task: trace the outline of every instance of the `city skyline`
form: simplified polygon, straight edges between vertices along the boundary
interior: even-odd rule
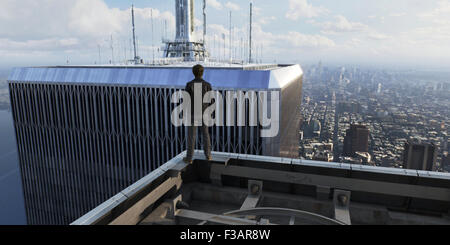
[[[356,67],[345,67],[335,68],[324,66],[320,63],[305,70],[304,95],[302,109],[303,124],[302,128],[303,136],[300,141],[300,155],[306,159],[399,168],[408,168],[407,164],[403,162],[408,141],[431,143],[436,146],[436,158],[428,170],[448,172],[450,167],[447,157],[449,150],[448,124],[449,120],[449,98],[450,84],[446,77],[439,78],[419,73],[398,72],[381,70],[366,70]],[[358,141],[357,145],[365,147],[349,153],[351,146],[349,132],[354,125],[361,125],[368,130],[368,136],[364,133],[363,141]],[[315,133],[311,132],[311,125],[320,125]]]
[[[444,68],[450,66],[450,41],[450,30],[448,26],[450,19],[450,0],[422,1],[408,1],[404,0],[392,2],[382,1],[359,1],[349,0],[342,4],[327,0],[284,0],[280,3],[267,0],[254,1],[254,47],[253,51],[258,59],[264,62],[315,63],[322,59],[325,63],[342,64],[378,65],[397,67]],[[156,1],[79,0],[73,1],[6,1],[0,2],[0,36],[0,52],[4,58],[0,66],[21,66],[107,63],[114,57],[116,62],[131,56],[128,43],[131,36],[131,18],[130,13],[131,3],[135,5],[137,35],[139,42],[139,50],[143,58],[149,59],[154,51],[161,56],[161,37],[173,39],[175,23],[173,2],[160,0]],[[233,52],[236,59],[243,56],[240,48],[248,36],[249,8],[249,1],[223,0],[207,0],[208,48],[214,56],[225,53],[229,57],[229,11],[232,11],[233,39]],[[202,32],[202,1],[196,0],[195,5],[196,11],[195,20],[197,33]],[[151,8],[153,13],[154,27],[154,35],[151,31]],[[111,51],[111,34],[113,38],[113,51]],[[225,44],[222,43],[222,34],[225,34]]]

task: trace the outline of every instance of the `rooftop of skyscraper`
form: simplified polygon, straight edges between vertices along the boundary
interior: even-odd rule
[[[44,83],[71,84],[120,84],[124,85],[184,87],[186,83],[194,78],[192,71],[192,65],[195,63],[183,62],[175,65],[160,65],[156,66],[136,65],[115,65],[93,66],[62,66],[40,67],[26,67],[13,69],[7,81],[35,82]],[[267,64],[229,65],[225,63],[204,63],[206,67],[205,72],[204,79],[211,82],[212,86],[217,89],[222,88],[259,89],[276,89],[281,88],[303,75],[303,71],[300,65],[281,65]]]
[[[107,224],[126,225],[233,224],[257,225],[274,224],[288,224],[292,225],[313,224],[331,225],[392,224],[401,225],[450,224],[450,174],[412,170],[386,168],[282,158],[215,152],[211,162],[206,161],[201,151],[197,151],[194,164],[188,165],[182,161],[185,153],[179,155],[158,169],[99,206],[76,221],[71,225],[103,225]]]

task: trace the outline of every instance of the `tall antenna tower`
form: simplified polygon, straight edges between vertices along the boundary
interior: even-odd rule
[[[265,44],[261,43],[260,52],[260,57],[261,63],[265,62],[263,60],[264,57],[263,56],[264,45]]]
[[[253,45],[255,50],[254,55],[253,53],[253,58],[255,63],[258,63],[258,42],[254,42],[256,43]]]
[[[230,55],[229,53],[230,58],[229,59],[231,64],[233,58],[232,53],[232,11],[230,11],[229,22],[229,41]]]
[[[243,37],[241,37],[240,42],[240,51],[239,49],[240,56],[240,60],[244,61],[245,60],[244,55],[243,44],[244,40],[243,42]]]
[[[206,25],[207,27],[206,20],[207,22],[206,15],[206,0],[203,0],[203,44],[206,49],[206,36],[207,32]]]
[[[139,54],[140,45],[139,40],[139,36],[136,36],[136,53]],[[138,63],[140,58],[141,57],[136,56],[135,59],[136,63]]]
[[[114,61],[114,52],[113,39],[113,35],[111,35],[111,41],[110,45],[111,51],[111,62],[112,64],[116,63]]]
[[[195,36],[195,15],[194,0],[175,0],[176,26],[176,31],[175,40],[165,42],[164,57],[169,58],[182,58],[186,61],[199,61],[203,60],[208,57],[208,53],[205,48],[204,43],[205,40],[199,41]],[[203,4],[206,4],[205,0]]]
[[[153,9],[150,9],[151,20],[152,36],[152,48],[153,54],[152,52],[153,58],[153,64],[155,64],[155,56],[154,41],[154,30],[153,15]]]
[[[127,39],[124,39],[123,42],[124,56],[124,61],[126,64],[127,58]]]
[[[132,5],[132,24],[133,38],[134,54],[134,60],[137,61],[138,59],[136,45],[135,27],[134,10],[134,5]]]
[[[250,2],[250,22],[249,39],[249,63],[252,63],[252,25],[253,11],[252,13],[253,4],[254,3]]]

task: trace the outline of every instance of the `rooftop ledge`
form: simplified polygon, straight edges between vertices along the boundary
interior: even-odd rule
[[[292,224],[298,225],[307,224],[335,225],[350,224],[406,225],[429,224],[450,224],[450,174],[411,170],[387,168],[261,156],[214,152],[212,162],[206,161],[201,151],[196,151],[194,164],[188,165],[183,162],[184,152],[96,208],[76,221],[71,225],[131,225],[226,224],[237,225]]]
[[[192,73],[192,65],[187,65],[184,63],[178,66],[174,65],[168,66],[143,66],[136,65],[130,66],[122,66],[118,65],[114,66],[67,66],[45,67],[32,67],[14,68],[7,79],[9,83],[47,84],[54,85],[84,85],[107,86],[129,86],[163,88],[171,88],[184,89],[187,82],[195,78]],[[206,67],[204,77],[206,81],[210,82],[214,89],[251,90],[280,90],[285,88],[293,82],[299,82],[303,75],[303,71],[300,65],[263,65],[260,64],[241,67],[222,67],[218,66],[210,67]]]

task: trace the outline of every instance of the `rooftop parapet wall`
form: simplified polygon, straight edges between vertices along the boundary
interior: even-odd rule
[[[187,82],[194,78],[190,67],[133,67],[127,66],[105,67],[93,67],[86,66],[82,67],[44,67],[14,68],[8,79],[9,82],[19,82],[38,83],[61,84],[110,85],[140,86],[153,87],[163,87],[184,88]],[[278,89],[293,81],[292,77],[300,78],[303,74],[299,65],[295,65],[291,67],[267,70],[245,70],[248,68],[224,68],[218,67],[210,68],[206,67],[204,79],[211,83],[215,89],[226,89],[259,90]],[[289,73],[284,76],[278,75],[281,73]]]
[[[224,153],[217,152],[213,153],[213,161],[209,163],[204,160],[201,151],[196,151],[197,160],[195,164],[188,166],[182,163],[183,153],[173,159],[157,170],[74,222],[72,225],[113,224],[139,224],[142,220],[138,206],[148,201],[156,193],[161,196],[160,189],[169,184],[181,189],[197,181],[195,190],[215,190],[213,195],[220,200],[231,200],[235,196],[235,203],[245,197],[245,190],[240,191],[249,180],[262,180],[262,203],[283,205],[278,208],[292,209],[292,205],[299,207],[310,208],[320,215],[327,216],[333,208],[333,201],[329,199],[333,192],[344,190],[351,193],[351,202],[349,206],[349,212],[352,224],[450,224],[448,213],[450,205],[450,174],[445,174],[421,171],[384,168],[283,158]],[[227,195],[225,199],[220,197],[220,193]],[[157,181],[161,186],[153,185]],[[272,209],[265,206],[261,209]],[[142,195],[143,191],[149,195]],[[131,210],[136,211],[135,215]]]

